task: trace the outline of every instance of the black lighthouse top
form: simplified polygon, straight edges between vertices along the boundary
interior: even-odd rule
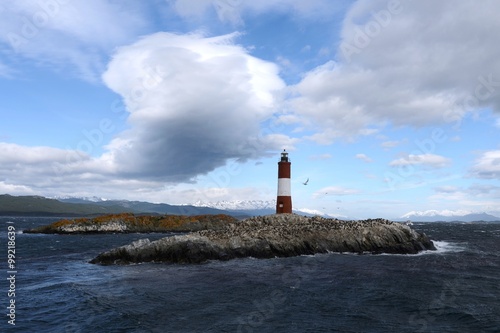
[[[285,149],[284,149],[282,153],[281,154],[281,162],[289,162],[288,158],[288,154]]]

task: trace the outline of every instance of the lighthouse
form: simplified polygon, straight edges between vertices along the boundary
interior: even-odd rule
[[[278,163],[278,186],[277,195],[276,210],[276,214],[287,213],[292,213],[291,187],[291,181],[290,183],[291,173],[291,163],[288,158],[288,154],[285,149],[282,151],[280,160]]]

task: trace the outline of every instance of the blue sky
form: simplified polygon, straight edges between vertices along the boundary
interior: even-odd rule
[[[0,194],[54,196],[96,196],[111,199],[142,200],[175,204],[243,200],[272,200],[276,198],[277,166],[281,149],[289,151],[292,164],[292,188],[294,209],[355,218],[379,217],[394,218],[412,211],[426,212],[432,210],[454,214],[485,212],[500,216],[500,48],[499,44],[500,18],[495,1],[439,1],[435,1],[223,0],[110,1],[100,0],[26,0],[0,5]]]

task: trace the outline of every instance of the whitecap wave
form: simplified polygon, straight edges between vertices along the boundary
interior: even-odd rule
[[[428,250],[422,251],[416,254],[389,254],[385,253],[381,255],[402,256],[416,256],[441,254],[454,253],[458,252],[462,252],[466,250],[466,245],[463,243],[458,243],[443,241],[438,241],[432,240],[437,250]]]
[[[466,247],[464,243],[458,243],[443,241],[437,241],[433,240],[433,242],[437,250],[438,251],[426,251],[424,252],[431,253],[435,253],[439,254],[448,253],[462,252],[466,250]]]

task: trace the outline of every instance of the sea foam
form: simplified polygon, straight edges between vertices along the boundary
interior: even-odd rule
[[[424,251],[423,253],[441,254],[448,253],[462,252],[466,250],[466,247],[464,243],[457,243],[445,241],[437,241],[433,240],[433,242],[437,250],[438,251]]]

